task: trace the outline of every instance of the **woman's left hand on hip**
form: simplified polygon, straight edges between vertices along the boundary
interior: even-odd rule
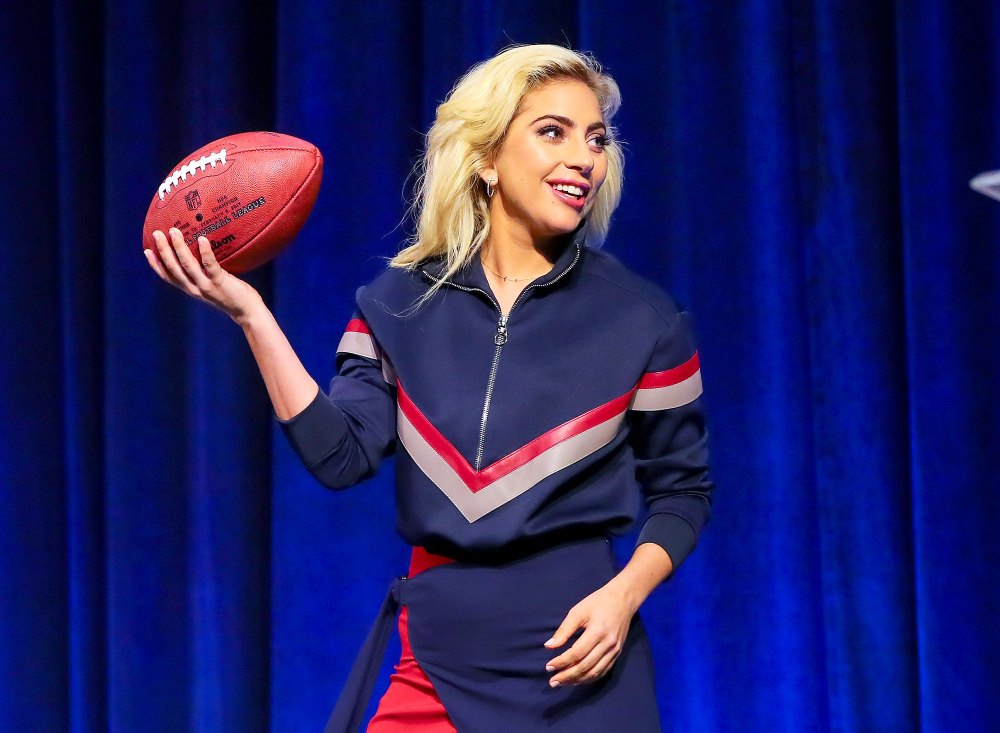
[[[583,632],[571,647],[548,662],[546,670],[555,673],[548,682],[552,687],[595,682],[609,671],[621,652],[635,610],[614,583],[609,583],[591,594],[572,607],[552,637],[543,645],[549,649],[556,649],[566,644],[578,629],[585,628]]]

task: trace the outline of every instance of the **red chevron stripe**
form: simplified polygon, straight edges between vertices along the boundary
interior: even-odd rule
[[[399,408],[420,434],[428,443],[450,466],[470,489],[476,491],[476,473],[460,453],[454,447],[423,414],[416,406],[405,391],[397,376],[397,396]]]
[[[345,331],[352,331],[370,335],[370,330],[365,321],[356,318],[350,320],[346,326]]]
[[[493,482],[523,465],[555,445],[577,435],[626,411],[631,400],[634,390],[630,391],[550,430],[518,449],[478,472],[484,486]]]
[[[560,443],[625,412],[635,391],[634,389],[550,430],[490,465],[476,472],[459,452],[420,411],[406,393],[401,383],[397,382],[399,406],[403,413],[427,442],[451,467],[474,494]]]
[[[675,385],[689,378],[699,371],[700,367],[698,352],[695,352],[693,356],[686,362],[674,368],[658,372],[646,373],[641,377],[637,386],[642,389],[656,388]]]

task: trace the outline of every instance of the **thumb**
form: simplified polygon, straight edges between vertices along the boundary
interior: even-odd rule
[[[582,616],[574,606],[567,615],[552,637],[543,644],[548,648],[554,648],[562,646],[566,643],[576,630],[580,628],[585,621]]]

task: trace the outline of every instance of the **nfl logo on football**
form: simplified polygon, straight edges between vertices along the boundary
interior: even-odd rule
[[[196,189],[184,195],[187,208],[192,211],[198,209],[201,205],[201,201],[199,193]]]

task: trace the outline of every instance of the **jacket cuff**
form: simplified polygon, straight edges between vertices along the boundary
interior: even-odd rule
[[[696,545],[697,537],[695,530],[685,519],[676,514],[658,513],[650,516],[645,523],[639,535],[636,545],[650,542],[661,546],[667,553],[671,559],[674,573],[678,569]]]
[[[346,419],[342,411],[332,402],[327,394],[319,390],[315,398],[306,408],[286,421],[274,416],[292,447],[307,467],[311,468],[338,449],[346,438],[349,432]]]

